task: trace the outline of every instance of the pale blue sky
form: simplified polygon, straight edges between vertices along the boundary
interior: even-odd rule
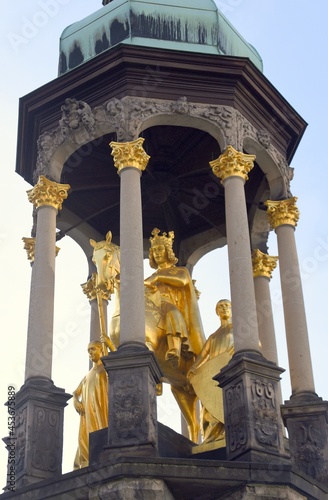
[[[325,134],[327,111],[327,31],[328,3],[324,0],[307,1],[285,0],[217,0],[218,6],[242,35],[258,50],[264,61],[264,74],[309,124],[308,128],[291,164],[296,169],[291,191],[299,198],[298,205],[302,213],[296,235],[303,284],[317,394],[328,400],[328,392],[326,370],[328,343],[327,286],[328,276],[328,249],[327,196],[328,172]],[[74,0],[30,0],[23,4],[5,0],[0,21],[2,74],[1,79],[2,112],[0,126],[2,185],[0,231],[0,242],[2,281],[0,302],[1,346],[6,355],[1,367],[0,401],[6,402],[7,384],[14,384],[18,389],[23,382],[30,276],[30,267],[20,238],[30,235],[32,206],[27,201],[26,190],[30,188],[15,172],[18,98],[57,77],[59,35],[64,28],[101,7],[101,0],[78,1]],[[87,370],[88,361],[85,349],[89,333],[89,305],[79,286],[87,279],[87,267],[84,257],[68,237],[60,242],[61,251],[56,260],[57,271],[55,325],[55,354],[53,376],[54,383],[68,392],[73,391]],[[202,293],[200,303],[205,330],[207,336],[217,328],[217,319],[214,311],[216,300],[230,296],[225,252],[214,252],[196,266],[194,276]],[[286,352],[278,270],[276,270],[271,284],[279,352],[280,366],[288,368]],[[69,471],[73,460],[76,445],[78,417],[70,405],[67,411],[64,468]],[[171,401],[164,403],[159,399],[160,418],[167,425],[174,421],[177,410]],[[4,450],[0,452],[0,487],[4,486],[6,456]],[[7,414],[4,406],[0,413],[0,437],[6,436]],[[290,395],[288,370],[283,376],[283,396],[286,400]],[[270,237],[270,255],[276,255],[275,234]],[[52,4],[52,11],[44,6]]]

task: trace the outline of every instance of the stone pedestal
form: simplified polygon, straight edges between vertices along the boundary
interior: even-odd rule
[[[156,456],[158,447],[157,413],[156,398],[156,384],[160,382],[161,374],[160,369],[153,353],[142,344],[131,342],[119,347],[117,351],[109,353],[107,357],[101,358],[108,374],[109,386],[109,418],[108,439],[103,456],[110,458],[117,456]]]
[[[278,400],[278,386],[280,375],[284,370],[269,362],[263,356],[245,352],[234,356],[227,366],[215,377],[224,393],[224,404],[227,451],[227,460],[239,460],[253,462],[267,462],[274,463],[275,457],[280,463],[283,458],[287,458],[284,451],[282,425]]]
[[[127,478],[109,482],[101,486],[98,491],[94,491],[94,495],[91,493],[89,497],[90,500],[99,500],[100,497],[103,500],[134,500],[138,498],[145,500],[174,500],[174,498],[164,481],[156,479],[140,478]]]
[[[285,402],[281,409],[284,422],[288,430],[290,450],[293,463],[297,469],[305,473],[324,484],[328,485],[328,402],[323,400],[315,394],[308,393],[304,393],[296,396],[292,396],[290,400]]]
[[[61,475],[63,443],[63,420],[64,408],[71,396],[62,389],[55,386],[52,381],[40,378],[35,378],[27,380],[16,395],[15,442],[15,458],[16,462],[15,479],[17,489],[44,479],[50,479]]]

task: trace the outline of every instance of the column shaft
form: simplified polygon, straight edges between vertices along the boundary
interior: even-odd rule
[[[256,302],[259,333],[259,337],[261,344],[263,356],[270,361],[278,364],[278,359],[274,325],[270,291],[269,284],[269,278],[262,276],[258,276],[254,278],[254,282]]]
[[[226,223],[231,291],[232,315],[232,320],[234,327],[234,334],[235,352],[246,350],[252,350],[259,351],[259,340],[255,297],[252,266],[250,243],[244,188],[244,180],[240,177],[229,177],[223,181],[225,192]]]
[[[37,208],[38,216],[35,247],[35,257],[32,269],[27,345],[25,380],[34,377],[45,377],[51,379],[53,340],[54,293],[55,277],[56,229],[56,218],[57,210],[53,207],[48,205],[44,205]]]
[[[144,293],[143,250],[142,215],[140,177],[141,173],[139,169],[132,167],[130,168],[124,168],[120,171],[121,185],[120,220],[121,275],[120,304],[120,340],[122,346],[125,342],[134,341],[145,344],[145,316]]]
[[[281,283],[287,342],[291,384],[293,394],[310,391],[315,392],[314,382],[305,311],[300,273],[295,240],[294,227],[286,224],[278,226],[276,230],[278,245]]]

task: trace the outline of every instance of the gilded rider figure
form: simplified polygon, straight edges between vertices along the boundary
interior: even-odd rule
[[[155,228],[150,239],[151,247],[149,253],[149,263],[152,268],[156,269],[155,273],[145,280],[145,286],[152,290],[159,290],[161,298],[161,317],[159,325],[166,333],[167,343],[167,351],[164,358],[175,368],[179,366],[181,355],[192,357],[195,353],[200,352],[204,337],[195,288],[187,267],[176,266],[177,260],[172,247],[174,236],[174,231],[160,235],[160,230]]]
[[[100,429],[108,427],[108,381],[107,374],[101,360],[102,352],[102,343],[99,341],[93,341],[88,344],[88,350],[89,356],[93,363],[92,367],[88,374],[84,377],[77,388],[73,393],[73,403],[76,410],[80,416],[80,422],[78,443],[78,447],[74,462],[74,469],[78,469],[89,465],[89,434]]]
[[[192,366],[187,376],[193,385],[193,376],[197,374],[198,369],[210,360],[217,358],[217,374],[223,366],[219,366],[219,360],[218,356],[222,354],[227,353],[230,359],[234,353],[234,344],[232,323],[231,314],[231,302],[226,299],[221,299],[216,306],[216,314],[220,317],[221,323],[220,327],[208,338],[201,352]],[[201,413],[203,442],[207,443],[225,438],[224,423],[220,421],[208,411],[203,404]],[[203,385],[208,386],[206,380],[203,380]],[[221,390],[219,388],[215,390]]]

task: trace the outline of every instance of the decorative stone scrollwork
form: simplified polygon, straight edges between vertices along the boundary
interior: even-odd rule
[[[272,447],[278,448],[279,444],[278,431],[277,414],[275,398],[275,392],[273,384],[258,380],[253,379],[251,388],[252,396],[252,402],[254,414],[255,430],[255,437],[258,443],[264,445],[268,445]]]
[[[271,138],[268,132],[267,131],[262,129],[262,130],[257,131],[257,139],[260,144],[266,149],[268,149],[271,143]]]
[[[59,426],[60,420],[59,413],[52,410],[48,410],[41,407],[34,407],[34,424],[36,431],[34,434],[35,438],[32,444],[32,465],[35,469],[54,472],[58,469],[60,461],[60,451],[57,445],[57,439],[59,439]],[[49,427],[53,428],[55,432],[49,432]]]
[[[150,118],[162,115],[170,116],[175,115],[192,117],[204,120],[213,124],[219,129],[225,143],[223,147],[231,144],[237,151],[242,151],[245,138],[249,137],[263,147],[271,157],[279,169],[284,180],[286,197],[290,195],[289,186],[293,171],[288,165],[285,159],[273,146],[267,131],[257,129],[238,111],[230,106],[218,105],[212,105],[190,102],[183,95],[174,101],[133,96],[126,96],[121,99],[113,98],[103,104],[92,109],[86,102],[75,99],[66,99],[62,109],[62,116],[56,129],[45,132],[39,137],[37,165],[34,177],[35,183],[40,174],[52,178],[56,178],[58,172],[50,172],[51,161],[57,149],[68,144],[68,154],[75,149],[104,135],[112,132],[116,133],[117,142],[130,142],[137,139],[146,121]]]
[[[326,479],[327,463],[324,459],[321,445],[324,441],[324,436],[321,435],[320,429],[313,425],[313,422],[304,420],[298,424],[297,441],[297,447],[296,445],[297,453],[293,455],[295,463],[299,469],[305,472],[319,481]]]
[[[123,376],[120,380],[114,380],[114,390],[115,394],[114,409],[114,417],[113,426],[119,438],[129,440],[129,439],[140,438],[140,431],[142,431],[143,426],[142,426],[144,415],[142,393],[142,378],[135,374]]]
[[[24,468],[24,461],[26,442],[26,437],[27,415],[27,409],[25,408],[16,413],[15,426],[17,427],[15,428],[16,440],[16,475],[20,474]]]
[[[244,398],[244,392],[243,383],[241,382],[227,389],[225,394],[226,404],[225,406],[227,414],[226,422],[228,422],[226,432],[228,436],[227,442],[231,453],[232,453],[244,446],[247,442],[246,410]]]
[[[62,135],[64,139],[69,138],[78,145],[88,142],[94,138],[95,124],[95,119],[92,111],[89,105],[83,101],[79,101],[75,99],[71,99],[67,98],[64,105],[61,107],[62,115],[59,125]]]

